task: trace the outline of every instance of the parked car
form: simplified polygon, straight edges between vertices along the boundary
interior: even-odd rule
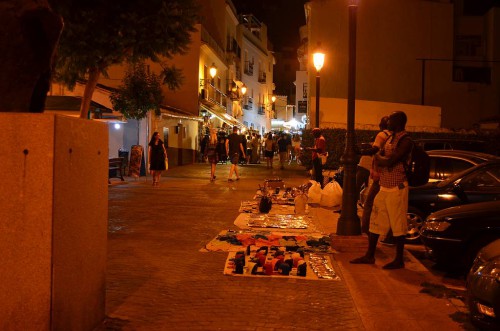
[[[467,279],[467,284],[468,302],[471,320],[474,324],[482,329],[500,330],[500,239],[491,243],[482,249],[475,259],[473,266],[470,270]]]
[[[476,140],[470,139],[456,139],[442,138],[440,139],[416,139],[415,142],[422,147],[425,151],[436,150],[463,150],[481,152],[485,152],[487,149],[487,145],[485,141]]]
[[[455,174],[481,163],[491,160],[499,159],[498,157],[490,154],[460,150],[433,150],[427,152],[430,158],[430,170],[429,181],[433,182],[443,180]]]
[[[440,210],[428,216],[421,229],[421,238],[429,255],[440,264],[455,268],[468,270],[472,264],[479,250],[493,241],[500,238],[500,200],[468,204]]]
[[[440,182],[434,182],[418,187],[410,187],[409,195],[408,220],[408,230],[407,239],[410,241],[418,241],[420,236],[420,230],[427,215],[442,209],[471,203],[498,200],[500,199],[500,159],[485,162],[453,175]]]

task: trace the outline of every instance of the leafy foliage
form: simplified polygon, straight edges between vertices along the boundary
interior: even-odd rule
[[[124,78],[123,83],[118,89],[111,94],[110,98],[114,108],[119,111],[128,119],[134,119],[139,120],[145,117],[150,110],[154,110],[156,114],[160,114],[160,107],[162,100],[162,94],[160,78],[153,73],[148,73],[145,66],[142,62],[131,65]]]
[[[91,69],[97,69],[101,74],[106,75],[106,69],[111,65],[121,63],[128,59],[134,62],[144,59],[151,59],[157,62],[161,56],[169,58],[174,54],[184,54],[190,42],[190,33],[194,31],[194,25],[197,20],[197,9],[195,0],[85,0],[49,0],[52,8],[64,18],[64,28],[59,44],[56,69],[58,80],[73,88],[77,80],[84,79]]]

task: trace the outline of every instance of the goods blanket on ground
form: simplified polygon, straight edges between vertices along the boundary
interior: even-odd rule
[[[258,214],[240,213],[233,223],[241,229],[278,229],[289,232],[302,233],[306,232],[311,233],[317,233],[319,232],[315,226],[313,217],[309,215],[300,215],[268,214]]]
[[[266,246],[273,246],[284,247],[289,251],[293,251],[301,248],[305,251],[310,252],[332,252],[330,238],[321,234],[306,233],[302,234],[281,232],[261,231],[239,231],[223,230],[211,241],[206,245],[204,251],[225,251],[234,252],[244,249],[248,246],[255,246],[259,247]]]
[[[242,252],[230,252],[226,261],[224,269],[224,274],[234,276],[259,277],[274,277],[286,279],[327,280],[340,280],[333,266],[332,260],[329,254],[307,253],[302,257],[298,257],[298,253],[284,252],[281,256],[276,256],[276,251],[269,251],[265,256],[265,262],[260,264],[258,256],[254,250],[248,255],[243,255]],[[246,260],[242,266],[242,259]]]

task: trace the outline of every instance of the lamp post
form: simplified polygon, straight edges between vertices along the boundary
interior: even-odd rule
[[[338,221],[337,232],[338,235],[361,235],[361,227],[359,218],[357,214],[357,197],[360,192],[356,192],[356,179],[357,157],[354,146],[355,144],[355,132],[354,128],[355,116],[355,90],[356,68],[356,33],[358,0],[349,0],[349,51],[348,74],[348,96],[347,119],[347,127],[345,151],[341,158],[341,162],[344,166],[343,196],[342,201],[342,211]]]
[[[316,123],[316,127],[320,128],[320,115],[319,117],[320,109],[320,71],[324,65],[325,55],[319,48],[319,42],[318,44],[318,48],[316,51],[313,55],[313,60],[314,66],[316,69]]]

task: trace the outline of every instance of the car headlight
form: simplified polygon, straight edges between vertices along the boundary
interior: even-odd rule
[[[483,277],[488,278],[494,279],[500,282],[500,257],[498,257],[478,267],[476,271],[477,274]]]
[[[451,223],[444,221],[430,220],[428,220],[424,223],[423,228],[423,229],[431,231],[440,232],[445,231],[451,224]]]

